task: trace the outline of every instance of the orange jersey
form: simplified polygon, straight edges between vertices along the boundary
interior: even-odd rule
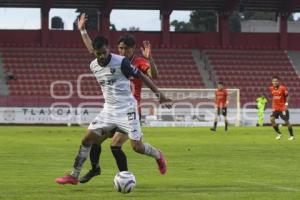
[[[131,62],[132,65],[140,70],[142,73],[147,74],[147,70],[151,67],[150,66],[149,62],[145,59],[141,57],[134,56]],[[141,100],[141,90],[143,85],[143,81],[141,79],[137,78],[132,78],[131,81],[133,85],[132,86],[132,90],[133,94],[139,105]]]
[[[226,89],[217,89],[215,92],[215,105],[219,108],[227,107],[226,106],[226,104],[228,93]]]
[[[282,85],[281,85],[277,88],[276,88],[273,86],[269,87],[269,90],[273,98],[272,101],[272,109],[275,111],[286,111],[286,104],[285,106],[287,95],[288,97],[288,92],[286,87]]]

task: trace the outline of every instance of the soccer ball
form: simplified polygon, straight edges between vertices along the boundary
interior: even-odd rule
[[[134,175],[130,172],[126,171],[121,171],[123,172],[120,172],[115,175],[113,184],[116,191],[126,194],[127,193],[129,193],[133,191],[136,185],[136,180]]]

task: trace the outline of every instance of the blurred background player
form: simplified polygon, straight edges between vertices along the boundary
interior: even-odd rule
[[[265,96],[265,94],[261,94],[256,100],[256,107],[258,111],[257,113],[258,115],[258,119],[257,126],[263,126],[264,120],[264,112],[266,108],[266,103],[268,102]]]
[[[288,91],[286,87],[280,83],[279,77],[275,76],[272,79],[272,86],[268,88],[272,96],[272,109],[273,111],[270,118],[272,125],[277,134],[276,140],[277,140],[281,139],[282,135],[279,129],[278,124],[274,121],[280,117],[285,123],[285,124],[288,128],[288,129],[290,136],[287,140],[293,140],[295,139],[292,126],[289,121],[288,100]]]
[[[136,45],[135,38],[131,35],[124,35],[119,38],[117,45],[118,45],[118,53],[122,56],[127,57],[132,65],[151,78],[158,78],[158,73],[157,68],[151,54],[151,46],[149,41],[143,41],[143,45],[141,48],[142,54],[145,58],[135,56],[135,49]],[[127,158],[121,147],[122,147],[123,143],[128,139],[126,135],[120,133],[116,133],[113,138],[111,144],[111,150],[118,165],[119,171],[128,171]],[[80,182],[84,183],[88,182],[91,178],[95,176],[100,175],[101,171],[100,163],[101,145],[93,144],[90,152],[90,156],[91,164],[92,168],[84,176],[80,178]],[[82,38],[86,46],[90,53],[93,53],[93,49],[90,38],[85,29],[85,24],[87,20],[87,17],[84,12],[80,17],[78,21],[78,29],[83,32]],[[138,106],[139,119],[141,120],[141,91],[143,84],[142,80],[137,78],[131,78],[132,87],[132,91],[135,98],[137,100]]]
[[[223,82],[218,82],[217,88],[215,92],[215,101],[216,113],[215,117],[214,124],[213,128],[209,129],[212,131],[216,131],[218,120],[221,114],[224,116],[225,127],[225,131],[229,130],[228,129],[227,111],[227,106],[229,103],[228,93],[227,89],[224,88]]]

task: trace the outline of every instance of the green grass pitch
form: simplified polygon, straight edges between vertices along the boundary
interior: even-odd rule
[[[141,200],[226,200],[254,199],[263,200],[296,200],[300,199],[300,140],[288,141],[286,127],[281,127],[284,136],[280,141],[276,141],[274,132],[270,127],[254,128],[245,127],[237,128],[231,127],[226,134],[221,126],[214,135],[207,128],[144,128],[144,140],[159,148],[163,151],[168,162],[168,173],[164,176],[159,174],[154,159],[134,153],[130,148],[129,143],[124,144],[124,149],[127,155],[130,170],[135,174],[137,181],[137,186],[134,192],[125,195],[114,191],[112,184],[113,178],[117,171],[116,165],[109,148],[109,141],[104,142],[101,160],[102,174],[85,184],[75,185],[58,185],[54,182],[55,178],[63,175],[72,169],[73,160],[77,152],[81,138],[85,132],[85,128],[77,127],[40,127],[36,126],[28,127],[10,127],[2,126],[0,130],[0,200],[82,200],[86,199],[93,200],[116,200],[120,199]],[[82,174],[88,170],[90,164],[86,161]],[[295,127],[296,136],[300,129]]]

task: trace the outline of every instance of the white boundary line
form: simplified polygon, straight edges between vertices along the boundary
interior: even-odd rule
[[[241,180],[239,181],[235,181],[233,182],[239,183],[243,183],[255,185],[262,186],[264,186],[275,189],[288,191],[299,192],[300,192],[300,189],[288,187],[280,186],[273,185],[265,183],[260,182],[256,182],[246,181]]]

